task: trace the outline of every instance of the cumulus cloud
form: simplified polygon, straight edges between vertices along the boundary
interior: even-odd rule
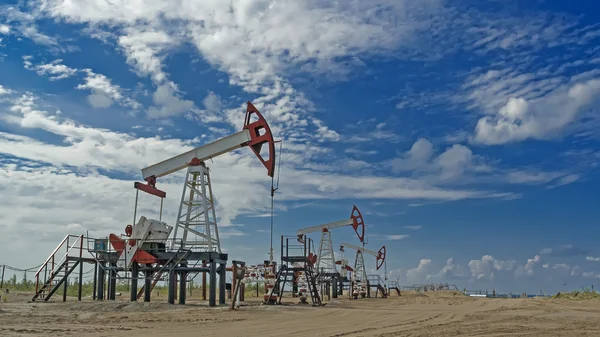
[[[88,96],[88,100],[91,105],[96,108],[105,108],[111,106],[113,102],[117,102],[121,105],[136,109],[141,108],[141,104],[123,94],[123,90],[120,86],[112,84],[114,83],[104,75],[95,73],[90,69],[84,69],[85,74],[84,83],[77,86],[76,88],[82,90],[91,90],[92,94]]]
[[[479,260],[471,260],[468,264],[471,274],[471,276],[477,280],[484,279],[493,279],[496,271],[510,271],[514,269],[517,264],[517,262],[513,260],[504,261],[495,259],[492,255],[485,255]]]
[[[195,109],[195,105],[193,101],[181,99],[181,98],[177,96],[178,87],[172,82],[161,84],[157,89],[153,95],[153,100],[156,105],[148,109],[148,116],[151,118],[158,118],[181,115],[191,111],[193,109]]]
[[[531,139],[547,140],[561,134],[573,123],[583,116],[586,109],[596,102],[600,92],[600,79],[589,80],[562,86],[540,99],[529,100],[519,97],[511,97],[504,106],[500,108],[496,115],[482,117],[477,124],[474,138],[476,142],[488,145],[495,145]]]
[[[580,256],[588,254],[587,250],[577,247],[570,244],[566,244],[568,245],[563,245],[556,247],[545,248],[540,251],[540,255],[547,255],[553,257],[561,257]]]
[[[63,60],[59,59],[55,60],[49,63],[32,64],[32,57],[28,55],[23,57],[24,67],[29,70],[35,71],[38,75],[48,77],[49,80],[54,81],[72,77],[80,73],[84,73],[84,83],[77,85],[75,89],[84,90],[89,90],[93,93],[88,96],[88,102],[95,108],[106,108],[110,106],[115,102],[121,105],[135,109],[141,108],[141,104],[124,94],[124,90],[120,86],[113,84],[111,80],[105,75],[96,73],[90,69],[83,69],[83,70],[72,68],[62,64]]]
[[[421,259],[418,266],[415,268],[407,269],[405,279],[407,284],[420,283],[424,281],[429,273],[431,266],[432,259]]]
[[[4,87],[1,84],[0,86],[0,96],[3,95],[7,95],[13,93],[13,91]]]
[[[518,276],[530,276],[534,274],[535,270],[535,266],[539,264],[541,257],[540,255],[535,255],[533,258],[527,259],[526,265],[520,266],[516,269],[515,274]]]
[[[46,76],[52,81],[63,79],[70,77],[76,74],[77,70],[61,64],[61,62],[64,60],[60,59],[55,60],[50,63],[33,65],[31,61],[30,62],[31,57],[27,55],[24,59],[24,67],[29,70],[34,70],[38,75],[42,76]]]

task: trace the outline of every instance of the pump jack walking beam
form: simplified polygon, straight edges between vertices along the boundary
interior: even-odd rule
[[[365,233],[364,220],[362,215],[358,208],[354,204],[352,209],[351,215],[349,219],[337,221],[325,224],[313,226],[297,230],[297,235],[299,240],[302,240],[305,234],[317,232],[327,232],[332,229],[347,226],[352,226],[356,233],[360,241],[363,242]]]
[[[377,270],[379,270],[383,265],[385,261],[386,255],[386,249],[385,245],[380,248],[378,252],[373,251],[365,248],[353,245],[346,243],[341,243],[340,246],[340,251],[344,252],[344,247],[347,247],[355,250],[358,252],[369,254],[376,257],[377,266]]]
[[[247,108],[244,125],[242,131],[197,148],[142,169],[142,177],[147,182],[146,184],[135,182],[135,188],[156,196],[164,198],[167,193],[156,188],[156,179],[167,175],[182,169],[191,165],[198,165],[202,162],[220,155],[234,150],[246,146],[250,147],[255,154],[266,168],[269,177],[273,177],[275,169],[275,143],[270,128],[268,124],[262,115],[251,102],[247,102]],[[268,144],[268,159],[263,158],[260,153],[264,144]],[[256,117],[257,120],[252,122],[252,117]]]

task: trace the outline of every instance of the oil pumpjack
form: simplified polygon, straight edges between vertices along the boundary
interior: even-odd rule
[[[378,252],[373,251],[365,248],[346,243],[340,243],[340,251],[344,252],[344,248],[350,248],[356,250],[356,254],[352,284],[354,285],[351,288],[352,294],[355,299],[360,295],[362,298],[366,297],[370,288],[369,280],[366,271],[363,252],[364,253],[371,255],[376,258],[376,270],[378,270],[384,265],[386,257],[386,249],[385,245],[380,248]],[[385,290],[382,286],[378,284],[378,290],[382,290],[382,294],[386,294]]]
[[[363,216],[358,208],[354,205],[349,218],[301,229],[296,232],[296,240],[301,244],[294,247],[289,238],[282,237],[281,254],[281,266],[275,278],[271,283],[265,297],[264,304],[280,304],[284,286],[288,282],[292,283],[294,297],[298,296],[302,303],[306,303],[307,295],[311,297],[314,305],[321,305],[322,294],[319,294],[318,285],[327,292],[332,291],[333,298],[337,298],[338,292],[338,284],[342,281],[340,276],[353,269],[347,266],[347,261],[336,261],[331,238],[331,229],[351,226],[362,243],[365,231]],[[305,234],[321,232],[321,239],[318,252],[316,256],[311,250],[312,242]],[[341,265],[342,272],[338,271],[337,265]],[[276,296],[275,291],[280,294]]]
[[[166,193],[156,187],[157,179],[186,168],[187,171],[178,214],[173,226],[169,226],[165,222],[141,216],[138,222],[125,228],[125,240],[114,234],[109,235],[111,244],[119,256],[117,266],[121,270],[130,270],[136,274],[140,271],[139,265],[145,265],[147,270],[145,288],[137,294],[137,298],[151,290],[165,272],[171,272],[170,278],[177,273],[183,278],[189,273],[210,272],[211,305],[214,303],[214,292],[217,268],[220,276],[220,289],[224,295],[227,254],[222,254],[209,171],[205,161],[243,147],[249,147],[255,154],[267,170],[267,175],[272,178],[275,170],[275,143],[270,128],[263,116],[252,103],[248,102],[243,129],[236,133],[142,169],[142,175],[146,183],[135,182],[134,186],[137,190],[134,217],[137,210],[138,192],[142,191],[161,198],[160,216],[162,219],[162,206]],[[268,157],[264,158],[261,153],[263,145],[267,145]],[[148,282],[148,274],[152,274],[153,283]],[[173,302],[170,290],[169,302]],[[181,284],[185,289],[184,279]],[[177,287],[175,283],[169,287]],[[224,296],[220,303],[224,303]]]

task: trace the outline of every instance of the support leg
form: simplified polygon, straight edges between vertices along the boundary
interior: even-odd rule
[[[130,296],[130,300],[131,302],[135,302],[137,301],[138,281],[139,269],[139,265],[137,262],[133,262],[131,276],[132,276],[131,281]]]
[[[187,287],[186,289],[187,273],[183,271],[179,274],[179,304],[185,304],[185,298]]]
[[[153,273],[152,270],[146,270],[145,272],[145,276],[144,295],[144,302],[150,302],[151,294],[152,288],[151,290],[152,282],[152,277]]]
[[[109,275],[109,290],[110,288],[109,295],[109,299],[112,300],[116,300],[116,284],[117,272],[115,269],[111,269]],[[116,265],[111,266],[116,268]]]
[[[207,281],[207,277],[206,272],[202,272],[202,299],[205,300],[207,299],[206,292]],[[203,265],[207,262],[206,261],[202,261]]]
[[[216,306],[216,288],[217,284],[216,277],[217,272],[216,269],[216,264],[214,261],[210,261],[210,270],[209,295],[209,306],[212,307]]]
[[[176,273],[172,268],[169,273],[168,290],[168,303],[170,304],[174,304],[175,298],[176,277]]]
[[[219,304],[225,304],[226,300],[226,264],[220,264],[219,271]]]
[[[78,301],[80,301],[82,300],[83,274],[83,261],[81,261],[81,257],[80,256],[79,269],[78,288]]]
[[[180,281],[179,288],[179,302],[180,306],[185,304],[186,296],[186,285],[187,273],[182,271],[179,275],[179,283]]]
[[[98,265],[97,286],[97,299],[100,300],[104,300],[105,284],[105,280],[106,276],[104,266],[105,266],[103,262]]]
[[[94,268],[93,285],[93,300],[96,300],[97,298],[97,284],[98,268],[98,264],[96,261],[94,264]]]
[[[68,279],[65,275],[64,280],[63,297],[63,302],[66,302],[68,286]],[[68,259],[66,264],[65,262],[64,272],[66,276],[66,274],[68,269]]]
[[[338,288],[337,290],[338,283],[337,279],[334,278],[332,281],[332,288],[333,295],[331,296],[335,299],[336,298],[338,298]]]

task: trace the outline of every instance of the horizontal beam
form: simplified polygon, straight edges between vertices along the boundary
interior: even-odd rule
[[[322,231],[322,230],[327,229],[327,230],[346,226],[352,226],[354,223],[354,219],[350,218],[350,219],[341,220],[325,224],[304,228],[297,231],[297,235],[307,234],[310,233]]]
[[[153,176],[157,178],[167,175],[187,167],[191,160],[195,158],[204,161],[234,150],[247,144],[252,138],[249,130],[245,129],[239,132],[179,155],[142,169],[142,175],[144,179],[146,179]]]
[[[377,257],[379,256],[378,252],[375,252],[371,250],[361,247],[346,243],[340,243],[340,246],[349,248],[369,254],[374,256]]]

